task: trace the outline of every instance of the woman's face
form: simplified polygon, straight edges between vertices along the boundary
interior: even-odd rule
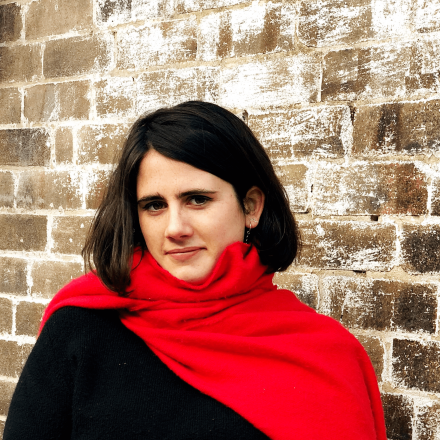
[[[185,163],[170,159],[151,149],[147,153],[141,162],[137,182],[138,215],[142,233],[149,251],[161,267],[180,279],[190,282],[201,282],[210,274],[225,247],[237,241],[243,241],[247,218],[238,201],[232,185],[216,176]]]

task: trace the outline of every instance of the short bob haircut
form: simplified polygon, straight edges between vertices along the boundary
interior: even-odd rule
[[[251,232],[250,241],[258,250],[261,262],[268,267],[267,273],[285,270],[293,261],[299,248],[299,233],[284,189],[277,177],[265,150],[245,123],[232,113],[214,104],[197,101],[188,101],[170,108],[163,108],[140,117],[133,125],[121,153],[119,163],[110,178],[107,189],[90,229],[82,254],[87,268],[92,268],[92,261],[98,275],[107,287],[122,296],[127,295],[134,247],[147,249],[138,220],[136,187],[138,171],[142,160],[147,152],[152,149],[169,158],[183,162],[219,177],[233,186],[242,209],[246,213],[244,201],[247,191],[253,186],[259,187],[265,195],[265,204],[259,223]]]

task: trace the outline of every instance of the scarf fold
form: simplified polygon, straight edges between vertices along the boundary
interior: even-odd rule
[[[277,440],[295,439],[320,440],[387,440],[380,397],[374,370],[365,351],[356,339],[335,320],[319,314],[299,301],[290,291],[278,289],[272,283],[273,275],[267,275],[255,248],[243,243],[234,243],[226,248],[208,279],[198,285],[179,280],[160,267],[149,252],[135,251],[128,298],[121,297],[106,288],[95,274],[91,272],[69,283],[53,299],[45,311],[40,331],[49,317],[62,306],[73,306],[96,309],[118,309],[122,323],[142,339],[168,367],[189,384],[233,409],[272,439]]]

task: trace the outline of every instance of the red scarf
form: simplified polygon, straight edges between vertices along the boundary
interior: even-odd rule
[[[261,264],[256,249],[242,243],[235,243],[224,250],[213,272],[203,284],[196,285],[177,279],[160,267],[148,251],[139,263],[141,252],[135,252],[132,274],[131,293],[129,298],[123,298],[108,290],[92,272],[71,282],[56,295],[45,312],[40,330],[52,313],[65,305],[97,309],[119,309],[122,323],[142,339],[168,367],[189,384],[233,409],[272,439],[279,440],[295,439],[320,440],[386,440],[382,408],[376,378],[368,356],[356,339],[335,320],[318,314],[298,300],[290,291],[277,289],[272,283],[272,275],[264,274],[266,267]]]

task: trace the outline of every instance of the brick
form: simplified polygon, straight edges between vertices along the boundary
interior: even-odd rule
[[[0,5],[0,43],[15,41],[19,39],[23,25],[22,21],[21,12],[21,6],[16,3],[9,3],[11,4]]]
[[[110,171],[98,171],[89,174],[86,178],[86,201],[85,199],[87,209],[97,209],[100,205],[103,196],[107,188],[110,175]]]
[[[410,283],[387,280],[331,276],[323,279],[323,298],[322,312],[338,320],[346,327],[357,329],[368,329],[385,331],[424,332],[433,334],[436,330],[437,310],[437,286],[433,284]]]
[[[274,279],[274,283],[280,288],[290,290],[304,303],[316,310],[318,306],[319,300],[318,278],[316,275],[304,274],[298,274],[288,270],[283,272],[276,272]]]
[[[3,415],[7,415],[9,408],[10,402],[12,398],[13,393],[15,389],[16,385],[14,382],[0,381],[0,414]]]
[[[71,31],[78,31],[90,28],[93,24],[93,11],[92,0],[75,0],[75,2],[68,0],[41,0],[39,1],[30,3],[26,16],[26,39],[32,39],[67,33]]]
[[[440,110],[440,100],[432,100],[428,101],[359,106],[355,109],[353,138],[353,149],[352,154],[356,156],[369,156],[383,154],[403,154],[407,155],[420,154],[431,154],[436,152],[440,144],[438,137],[440,125],[437,115]]]
[[[308,189],[307,174],[308,168],[302,164],[288,164],[290,165],[276,166],[275,169],[276,173],[287,193],[290,203],[290,207],[293,212],[306,212],[308,208]]]
[[[8,47],[0,47],[0,64],[2,65],[2,69],[0,69],[0,83],[17,82],[25,82],[38,80],[41,76],[42,66],[41,45],[37,44],[32,45],[28,45]]]
[[[22,129],[0,130],[0,165],[25,166],[48,166],[50,159],[50,145],[49,134],[45,129],[37,128]]]
[[[293,50],[294,46],[296,11],[296,5],[269,4],[260,4],[254,3],[249,7],[227,11],[223,13],[214,13],[201,18],[199,26],[198,49],[198,59],[205,61],[228,58]]]
[[[436,216],[440,216],[440,178],[436,178],[438,179],[433,179],[432,185],[433,187],[431,202],[431,215]]]
[[[29,344],[20,345],[16,343],[17,342],[0,340],[0,375],[3,376],[15,377],[16,379],[20,374],[25,362],[33,346]]]
[[[112,164],[116,162],[125,140],[129,129],[129,125],[121,125],[106,124],[102,125],[85,126],[80,129],[77,134],[78,144],[78,155],[77,164],[83,164],[97,163],[106,164]]]
[[[428,213],[428,189],[427,176],[413,163],[368,163],[370,162],[345,165],[325,164],[318,166],[315,177],[314,192],[314,206],[313,210],[315,215],[394,215],[398,214],[411,215],[422,215]]]
[[[199,100],[213,102],[217,102],[219,91],[219,69],[214,67],[202,67],[198,68],[173,69],[153,72],[144,74],[140,77],[138,83],[137,106],[137,113],[140,114],[165,106],[171,106],[187,100]]]
[[[27,251],[42,251],[45,249],[47,240],[47,218],[44,216],[17,214],[4,214],[0,216],[0,250]]]
[[[0,108],[0,124],[12,124],[21,122],[21,94],[19,90],[14,88],[10,88],[8,89],[0,89],[0,102],[3,104]]]
[[[81,276],[83,273],[83,267],[81,263],[53,261],[38,261],[33,264],[31,273],[32,283],[31,292],[33,296],[47,298],[52,298],[60,289],[74,278]]]
[[[38,85],[25,90],[24,105],[24,115],[30,122],[39,122],[56,121],[72,119],[88,119],[90,110],[90,100],[89,87],[90,85],[88,81],[76,81],[66,83]]]
[[[186,19],[154,23],[142,28],[137,28],[129,27],[118,32],[117,41],[117,68],[121,70],[131,70],[142,69],[149,66],[158,66],[166,64],[195,60],[197,52],[197,23],[195,17]]]
[[[13,207],[14,199],[14,178],[12,173],[8,172],[0,172],[0,207]]]
[[[57,165],[66,164],[71,164],[73,160],[73,138],[72,129],[67,127],[61,127],[56,130],[55,135],[55,160]]]
[[[5,421],[1,420],[0,421],[0,440],[3,440],[3,433],[5,426]]]
[[[231,6],[251,2],[248,0],[176,0],[175,5],[175,11],[180,14],[191,12],[196,12],[208,9],[215,9],[227,6]]]
[[[440,393],[440,344],[437,342],[426,342],[398,339],[394,339],[392,351],[392,366],[394,382],[400,387],[413,389],[417,389],[422,391]]]
[[[98,117],[102,117],[106,118],[111,117],[132,117],[136,115],[136,103],[137,85],[133,77],[112,77],[101,80],[95,84],[95,94],[96,110]]]
[[[27,302],[21,302],[17,305],[16,316],[16,335],[22,335],[37,336],[38,331],[41,321],[46,305],[37,303]]]
[[[440,273],[440,225],[404,225],[402,229],[401,248],[402,267],[410,273]]]
[[[303,244],[298,264],[302,266],[330,269],[365,270],[388,270],[392,268],[396,249],[396,231],[394,226],[367,222],[307,221],[300,221],[299,226]]]
[[[437,401],[427,405],[423,405],[418,407],[417,416],[415,426],[415,430],[418,440],[435,440],[439,438],[440,434],[440,405]]]
[[[257,115],[249,115],[248,124],[257,137],[264,146],[273,161],[301,159],[309,157],[324,158],[339,158],[344,157],[346,151],[351,143],[351,126],[350,109],[346,106],[335,106],[331,107],[314,107],[307,109],[299,109],[276,112],[268,112]]]
[[[383,45],[374,47],[354,49],[346,49],[329,52],[324,58],[324,65],[321,97],[323,101],[368,99],[388,97],[393,98],[405,96],[406,86],[406,77],[411,57],[412,49],[409,42],[399,45]]]
[[[12,334],[12,324],[13,320],[12,315],[12,302],[8,299],[4,298],[0,298],[0,333],[7,333]],[[0,395],[1,397],[1,392]],[[1,409],[1,404],[0,407]]]
[[[77,37],[48,41],[44,53],[44,67],[43,71],[46,78],[50,78],[72,76],[91,73],[104,72],[108,71],[110,67],[112,59],[112,37],[107,35],[97,35],[89,37]]]
[[[19,176],[17,198],[17,207],[31,209],[78,209],[82,207],[81,173],[74,171],[31,171],[23,171]]]
[[[382,343],[380,339],[376,337],[370,336],[357,335],[356,337],[363,346],[367,353],[372,363],[378,382],[381,382],[382,378],[384,359],[384,348]]]
[[[381,395],[384,412],[387,434],[387,438],[390,440],[412,440],[412,422],[414,415],[414,406],[412,400],[406,396],[395,394],[385,394],[387,393]]]
[[[418,0],[416,3],[417,7],[415,9],[413,19],[413,25],[415,30],[421,33],[425,33],[440,30],[440,4],[439,0]]]
[[[61,216],[59,217],[54,217],[52,229],[52,242],[53,240],[52,252],[66,254],[80,254],[85,242],[86,234],[93,217],[75,216]]]
[[[258,102],[258,108],[279,107],[302,102],[317,102],[320,83],[320,60],[317,55],[299,54],[278,59],[263,60],[222,69],[221,100],[221,105],[228,108],[239,108],[254,107]]]
[[[0,292],[5,293],[11,293],[17,295],[25,295],[27,290],[27,282],[26,278],[27,274],[26,265],[26,260],[17,258],[1,257],[0,260]]]
[[[301,1],[298,26],[298,35],[301,42],[307,46],[317,47],[330,46],[340,44],[354,44],[371,39],[387,38],[406,35],[410,34],[410,22],[411,4],[409,0],[387,0],[379,2],[368,0],[355,0],[348,3],[344,0],[326,0],[319,2]]]

